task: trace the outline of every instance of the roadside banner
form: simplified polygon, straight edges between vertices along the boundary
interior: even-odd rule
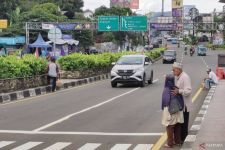
[[[4,29],[8,27],[8,23],[7,20],[1,19],[0,22],[0,29]]]
[[[223,34],[219,32],[217,33],[215,33],[213,37],[213,45],[223,45],[224,43],[224,41]]]
[[[62,30],[74,30],[74,29],[76,25],[75,23],[59,23],[57,24],[57,28],[58,28]]]
[[[139,9],[139,0],[131,0],[130,5],[130,9]]]
[[[160,30],[165,31],[169,31],[178,29],[177,28],[177,24],[173,23],[151,23],[150,26],[152,29]]]
[[[172,16],[175,17],[182,17],[182,8],[173,8],[172,11]]]
[[[111,6],[115,6],[126,7],[132,9],[139,9],[139,0],[110,0],[110,4]]]
[[[183,0],[172,0],[172,8],[182,8],[183,6]]]
[[[55,28],[55,25],[54,24],[42,23],[42,29],[50,30],[51,29]]]

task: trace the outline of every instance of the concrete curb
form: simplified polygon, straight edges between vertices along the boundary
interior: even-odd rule
[[[211,100],[212,100],[215,93],[216,86],[212,86],[208,93],[200,110],[196,117],[194,122],[189,132],[189,134],[186,138],[184,143],[183,144],[181,149],[179,150],[192,150],[194,144],[197,139],[197,137],[198,133],[201,128],[201,125],[204,119],[210,104]]]
[[[40,95],[45,95],[43,94],[51,93],[51,86],[41,86],[43,87],[31,88],[33,89],[28,89],[21,91],[17,91],[9,93],[4,93],[0,94],[0,104],[1,104],[5,103],[19,100],[23,99]],[[56,90],[61,90],[70,88],[83,85],[86,84],[98,81],[108,79],[110,78],[110,74],[103,74],[105,75],[101,75],[87,78],[78,80],[79,81],[75,81],[64,83],[63,84],[62,88]]]

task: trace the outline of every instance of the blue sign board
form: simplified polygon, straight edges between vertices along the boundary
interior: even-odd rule
[[[163,31],[167,31],[176,30],[177,28],[177,24],[173,23],[151,23],[150,26],[151,29],[154,29]]]
[[[98,31],[118,31],[119,29],[119,16],[99,16],[98,19]]]
[[[0,44],[12,45],[25,44],[25,36],[20,36],[16,37],[0,37]]]
[[[123,31],[147,31],[147,17],[145,16],[121,16],[120,19],[120,30]]]

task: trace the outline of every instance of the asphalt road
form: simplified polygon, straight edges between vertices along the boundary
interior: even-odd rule
[[[150,149],[159,139],[166,130],[161,124],[161,96],[164,84],[164,78],[165,74],[171,73],[171,64],[162,64],[161,60],[154,64],[154,84],[141,88],[134,86],[120,86],[117,88],[111,88],[109,80],[102,81],[80,87],[73,88],[68,90],[33,98],[18,102],[0,105],[0,149],[9,150],[25,150],[29,149],[36,150],[44,149],[49,150],[56,150],[60,149],[71,150],[75,150],[80,148],[80,150],[106,150],[110,149],[115,150],[139,150]],[[180,48],[178,51],[178,60],[183,62],[185,71],[190,75],[192,81],[193,95],[198,91],[201,81],[206,75],[206,66],[215,67],[217,63],[217,54],[220,52],[209,51],[207,56],[203,58],[196,56],[182,56],[183,52]],[[191,113],[191,122],[193,122],[207,92],[203,90],[198,97],[194,104],[194,109]]]

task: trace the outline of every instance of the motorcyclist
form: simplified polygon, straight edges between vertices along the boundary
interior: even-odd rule
[[[184,50],[185,55],[187,55],[187,51],[188,49],[186,44]]]
[[[178,48],[180,48],[180,42],[178,42]]]
[[[194,47],[193,45],[190,49],[190,56],[192,56],[193,55],[195,50],[194,51]]]

